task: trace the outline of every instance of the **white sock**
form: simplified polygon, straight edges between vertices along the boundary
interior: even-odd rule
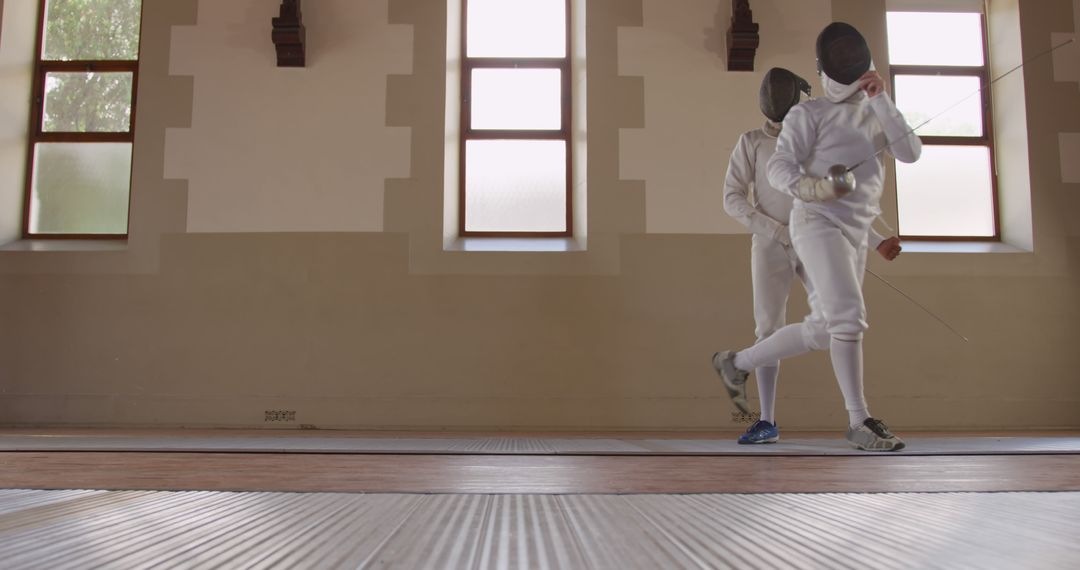
[[[772,365],[785,358],[809,352],[810,348],[804,340],[802,323],[786,325],[767,338],[744,350],[737,353],[734,362],[737,368],[748,371],[759,367]]]
[[[863,360],[861,340],[843,340],[832,337],[830,343],[830,355],[836,377],[845,402],[845,406],[849,415],[849,422],[852,427],[862,424],[864,420],[870,417],[864,395],[863,384]]]
[[[777,363],[776,365],[756,367],[755,376],[759,394],[761,419],[775,425],[774,412],[776,388],[778,378],[779,366]]]

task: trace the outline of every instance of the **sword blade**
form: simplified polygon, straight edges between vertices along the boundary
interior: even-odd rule
[[[887,286],[921,309],[939,322],[960,338],[965,342],[969,342],[969,339],[960,333],[946,321],[940,317],[906,293],[872,270],[867,267],[866,271]]]
[[[1031,57],[997,77],[992,79],[977,90],[967,95],[909,130],[901,136],[895,139],[887,141],[872,154],[847,169],[849,172],[878,156],[894,143],[913,133],[930,122],[955,108],[970,98],[981,93],[997,82],[1035,60],[1053,52],[1058,49],[1074,42],[1072,38],[1041,52]]]

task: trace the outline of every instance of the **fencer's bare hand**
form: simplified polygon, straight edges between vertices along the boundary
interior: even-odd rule
[[[886,260],[891,261],[895,259],[902,251],[901,240],[895,236],[884,240],[878,245],[877,250],[880,255]]]
[[[870,70],[863,74],[859,80],[859,87],[867,93],[869,97],[874,97],[885,91],[885,84],[883,78],[874,70]]]

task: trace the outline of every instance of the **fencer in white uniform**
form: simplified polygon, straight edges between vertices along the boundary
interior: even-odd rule
[[[731,155],[725,180],[723,196],[725,211],[752,232],[751,269],[756,339],[761,342],[786,324],[786,307],[792,283],[797,277],[812,298],[813,294],[803,267],[792,246],[788,223],[793,206],[793,197],[773,189],[767,178],[767,165],[775,151],[783,120],[791,108],[799,103],[802,92],[810,96],[810,86],[804,79],[784,68],[771,68],[763,77],[759,93],[759,106],[766,120],[763,127],[742,133]],[[775,399],[779,368],[779,361],[759,364],[754,370],[760,404],[760,419],[738,438],[739,444],[772,443],[780,439],[775,417]],[[871,228],[869,247],[878,248],[885,240]],[[888,258],[887,248],[881,248],[880,253]],[[885,244],[890,249],[895,244],[891,241]],[[737,403],[744,410],[745,400]]]
[[[872,69],[870,53],[864,38],[852,26],[838,22],[828,25],[818,38],[817,51],[825,97],[794,106],[785,118],[775,152],[767,166],[769,183],[794,198],[789,229],[794,250],[802,263],[810,285],[811,314],[801,323],[786,326],[745,351],[721,351],[712,360],[737,406],[740,394],[745,399],[745,382],[749,371],[810,350],[828,349],[849,417],[848,441],[856,448],[873,451],[896,451],[905,446],[882,421],[869,415],[863,391],[862,336],[868,326],[861,288],[872,221],[880,214],[879,203],[884,181],[884,164],[874,153],[881,148],[902,162],[914,162],[921,154],[921,144],[886,93],[881,78]],[[829,172],[836,165],[843,165],[839,172]]]

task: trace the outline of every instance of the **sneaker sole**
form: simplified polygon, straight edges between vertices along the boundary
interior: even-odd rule
[[[725,385],[726,390],[732,402],[739,411],[743,414],[748,414],[750,413],[746,399],[744,394],[741,393],[737,390],[733,390]]]
[[[745,384],[742,385],[742,390],[738,387],[733,386],[723,373],[722,369],[716,363],[716,357],[721,353],[715,353],[711,361],[713,368],[720,378],[732,402],[741,413],[746,414],[750,413],[746,399]]]
[[[774,438],[770,438],[765,440],[755,441],[745,441],[740,440],[736,442],[741,445],[747,445],[768,444],[777,443],[779,440],[779,436]]]
[[[894,446],[887,448],[880,448],[872,449],[856,443],[849,440],[848,443],[855,449],[870,452],[892,452],[899,451],[905,448],[906,444],[903,442],[899,442]]]

